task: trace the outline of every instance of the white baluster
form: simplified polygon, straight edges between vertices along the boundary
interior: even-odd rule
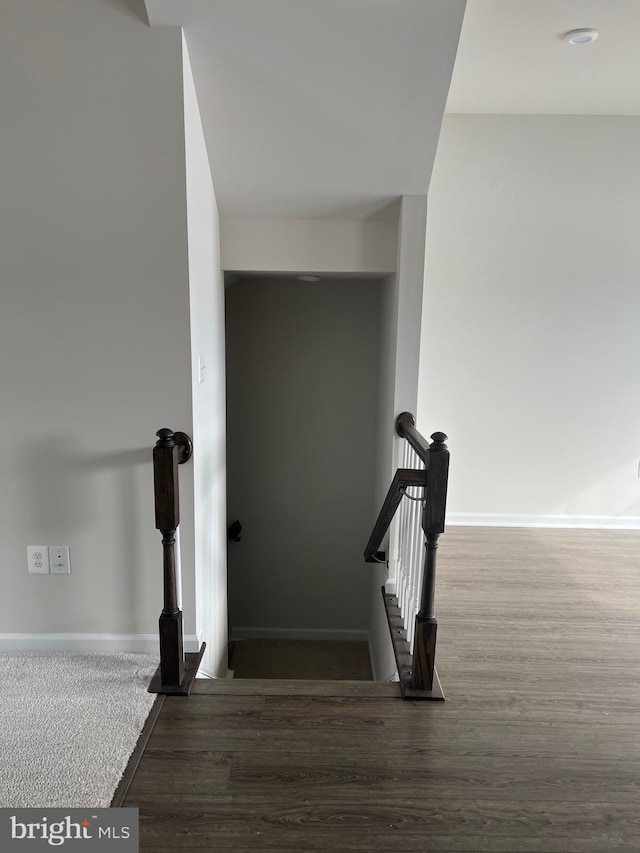
[[[420,536],[421,516],[421,503],[418,501],[413,501],[412,527],[411,534],[411,582],[409,607],[408,608],[407,636],[411,649],[413,645],[415,622],[415,596],[417,565],[416,555],[417,549],[417,542]],[[419,457],[413,451],[413,459],[414,467],[419,470],[421,466]],[[413,490],[413,497],[419,497],[422,491],[419,487]]]
[[[401,501],[400,551],[400,570],[397,596],[401,614],[404,620],[404,608],[407,572],[408,568],[408,562],[407,547],[409,539],[409,512],[406,499]],[[406,442],[403,457],[403,467],[408,467],[409,463],[409,455],[410,447]]]
[[[407,638],[410,644],[411,610],[413,562],[412,558],[413,542],[415,523],[416,501],[410,500],[409,505],[410,520],[407,547],[408,578],[407,599],[405,609],[404,627],[407,633]],[[413,451],[411,451],[410,467],[415,468],[415,460]],[[415,489],[411,488],[408,493],[410,497],[414,496]]]

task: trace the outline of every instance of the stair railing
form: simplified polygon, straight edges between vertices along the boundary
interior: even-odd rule
[[[419,606],[418,602],[423,569],[421,520],[424,485],[406,488],[398,510],[398,534],[397,538],[395,592],[403,621],[407,630],[407,640],[412,653],[415,634],[415,618]],[[425,464],[408,442],[404,442],[402,458],[404,468],[425,472]]]
[[[152,693],[183,695],[189,694],[205,649],[204,642],[198,652],[184,654],[182,612],[179,606],[176,573],[176,535],[180,520],[178,466],[188,461],[192,457],[193,446],[190,437],[185,433],[163,428],[156,433],[158,440],[153,450],[153,461],[156,529],[162,533],[164,606],[159,619],[160,665],[148,689]]]
[[[406,441],[403,451],[403,467],[397,470],[364,552],[366,562],[380,562],[381,554],[378,550],[399,506],[397,565],[395,594],[382,590],[403,697],[443,700],[444,696],[435,666],[437,623],[435,612],[435,585],[437,552],[439,536],[444,532],[449,461],[446,434],[438,432],[432,434],[430,444],[416,429],[414,416],[406,411],[396,418],[395,432]]]

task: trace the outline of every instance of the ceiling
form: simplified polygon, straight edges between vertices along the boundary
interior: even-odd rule
[[[314,217],[352,219],[384,216],[390,201],[403,194],[423,194],[427,192],[464,11],[464,0],[145,0],[150,24],[182,24],[188,46],[220,212],[225,217]]]
[[[390,202],[403,194],[427,193],[444,107],[455,113],[596,114],[640,115],[640,52],[635,37],[640,28],[640,0],[467,0],[445,0],[145,0],[150,24],[182,25],[187,40],[220,211],[226,217],[386,218],[394,209]],[[576,27],[597,27],[601,36],[591,44],[571,47],[561,36]]]
[[[640,115],[640,0],[468,0],[447,107],[448,112],[480,113]],[[566,31],[582,27],[596,28],[600,37],[590,45],[571,46],[561,38]]]

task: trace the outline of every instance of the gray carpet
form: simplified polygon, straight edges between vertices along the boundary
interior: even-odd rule
[[[158,663],[156,656],[131,654],[93,655],[24,653],[0,655],[0,779],[0,807],[108,807],[155,699],[146,689]]]
[[[230,666],[235,678],[331,680],[372,680],[367,642],[307,641],[272,639],[252,639],[237,641],[234,646]]]

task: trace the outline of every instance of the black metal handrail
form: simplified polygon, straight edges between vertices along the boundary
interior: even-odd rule
[[[365,562],[380,562],[376,555],[386,533],[405,492],[408,487],[425,487],[427,483],[427,471],[423,469],[397,469],[383,504],[364,552]]]

